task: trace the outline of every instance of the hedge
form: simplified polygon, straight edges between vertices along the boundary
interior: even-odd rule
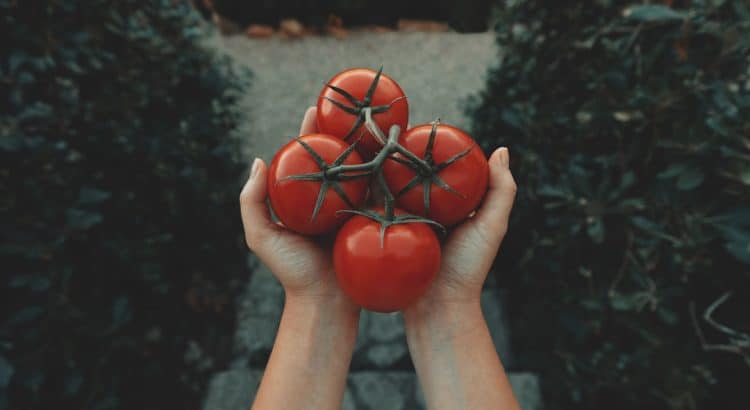
[[[0,154],[2,293],[0,327],[0,408],[30,409],[55,408],[119,409],[198,408],[207,374],[228,359],[234,317],[232,302],[246,273],[237,201],[243,167],[235,156],[238,142],[230,135],[238,116],[232,104],[246,83],[244,73],[198,44],[205,38],[201,21],[188,3],[177,1],[81,1],[24,2],[0,0],[0,34],[7,46],[0,59]]]
[[[750,121],[750,4],[737,1],[668,1],[643,4],[612,0],[551,2],[526,0],[503,6],[496,29],[501,56],[489,75],[486,89],[472,104],[473,132],[486,149],[507,144],[519,190],[510,230],[496,266],[510,295],[511,331],[520,366],[541,373],[548,408],[643,409],[747,408],[743,390],[750,375]]]

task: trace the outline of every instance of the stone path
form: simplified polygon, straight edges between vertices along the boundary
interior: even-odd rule
[[[425,408],[425,403],[418,386],[418,382],[413,372],[401,371],[380,372],[376,371],[355,371],[350,374],[342,404],[342,410],[412,410]],[[263,371],[244,368],[227,371],[217,374],[212,381],[210,391],[204,409],[227,410],[248,409],[262,376]],[[511,373],[509,377],[512,387],[524,410],[538,410],[542,408],[537,377],[529,373]]]
[[[344,41],[322,37],[311,37],[294,41],[280,39],[252,40],[242,36],[212,38],[210,46],[225,52],[238,62],[250,67],[255,75],[252,88],[240,103],[247,113],[247,120],[238,130],[246,142],[245,150],[248,157],[258,156],[270,161],[276,150],[289,138],[297,135],[300,120],[307,107],[313,105],[324,82],[337,72],[350,67],[362,66],[373,68],[380,66],[400,84],[409,98],[411,124],[420,124],[439,117],[445,122],[467,129],[470,124],[463,111],[466,99],[483,89],[486,69],[497,60],[493,34],[409,33],[355,34]],[[344,401],[344,409],[421,409],[424,404],[407,350],[402,320],[400,314],[381,314],[363,312]],[[273,343],[283,304],[283,291],[270,272],[251,255],[248,262],[254,267],[252,277],[238,305],[238,322],[235,337],[235,359],[228,370],[217,373],[212,379],[204,404],[204,410],[224,410],[247,409],[252,401]],[[506,367],[513,368],[500,291],[490,283],[482,294],[482,306],[499,353]],[[511,382],[525,409],[541,409],[537,376],[527,373],[510,373]]]

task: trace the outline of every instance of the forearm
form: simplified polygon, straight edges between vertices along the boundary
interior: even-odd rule
[[[496,351],[477,298],[476,303],[463,303],[452,306],[415,306],[404,313],[407,339],[411,355],[423,389],[428,408],[433,409],[515,409],[519,408],[502,365]]]
[[[359,309],[353,307],[345,297],[313,301],[291,297],[287,297],[274,346],[252,409],[287,409],[300,408],[333,409],[340,408],[346,382],[346,378],[355,342],[359,317]]]

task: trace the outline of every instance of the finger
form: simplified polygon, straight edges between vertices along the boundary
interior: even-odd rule
[[[317,108],[311,105],[306,111],[301,124],[300,131],[300,136],[308,134],[316,133],[317,131],[316,117],[317,113]]]
[[[250,175],[240,195],[240,204],[242,221],[245,233],[246,242],[249,248],[254,250],[263,238],[274,232],[274,225],[270,217],[269,211],[265,201],[267,190],[266,182],[267,176],[267,167],[263,160],[256,158],[253,163]]]
[[[499,234],[501,238],[505,234],[517,189],[515,182],[509,168],[509,153],[507,148],[502,147],[494,151],[489,160],[489,180],[488,191],[481,207],[472,221],[490,237]]]

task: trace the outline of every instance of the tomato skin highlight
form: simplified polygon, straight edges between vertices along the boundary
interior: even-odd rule
[[[333,260],[338,283],[354,302],[366,309],[384,313],[402,310],[419,298],[426,291],[439,270],[441,262],[441,249],[437,236],[431,227],[423,223],[412,223],[391,225],[386,229],[382,248],[380,241],[380,224],[372,219],[359,215],[355,215],[341,227],[334,243]]]
[[[396,82],[385,74],[381,74],[378,84],[371,101],[371,106],[384,106],[394,103],[386,112],[378,113],[373,113],[373,119],[387,137],[391,125],[398,125],[402,131],[406,129],[408,122],[408,102],[402,89]],[[318,96],[316,119],[318,130],[323,133],[329,134],[344,139],[356,121],[358,117],[344,111],[325,99],[330,98],[349,106],[353,105],[345,97],[325,85]],[[354,68],[338,73],[327,83],[345,90],[358,100],[363,100],[376,74],[373,70],[362,68]],[[371,160],[383,146],[361,124],[348,141],[353,143],[362,134],[362,138],[358,144],[357,149],[365,160]]]
[[[315,219],[310,221],[321,185],[321,181],[281,180],[288,176],[320,172],[320,168],[313,158],[298,141],[292,140],[281,148],[275,156],[269,169],[267,182],[268,194],[273,211],[286,227],[296,232],[307,235],[318,235],[332,231],[348,219],[350,214],[337,212],[351,207],[332,189],[327,190],[321,209]],[[299,137],[312,148],[328,164],[332,163],[350,146],[345,142],[333,136],[318,133]],[[364,203],[369,180],[365,178],[340,182],[341,187],[356,208]],[[350,154],[343,163],[348,165],[361,164],[363,160],[356,151]]]
[[[464,157],[449,165],[437,174],[447,184],[462,195],[462,197],[448,191],[433,183],[430,189],[430,211],[425,215],[423,188],[422,183],[398,196],[396,200],[397,206],[411,213],[432,219],[445,226],[452,226],[462,221],[478,207],[486,193],[489,179],[489,166],[482,150],[470,136],[458,128],[449,125],[439,124],[437,130],[432,151],[435,164],[439,164],[471,147],[471,151]],[[392,160],[386,160],[383,167],[384,176],[392,193],[397,194],[415,177],[416,173],[404,165]],[[430,123],[407,130],[399,139],[400,144],[420,158],[425,159],[425,152],[432,127]]]

